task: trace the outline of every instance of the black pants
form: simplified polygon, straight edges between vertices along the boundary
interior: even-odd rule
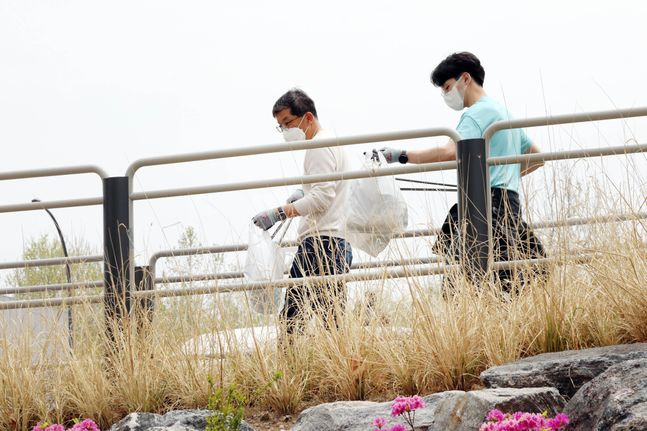
[[[495,262],[546,257],[546,253],[544,247],[526,222],[521,218],[521,206],[518,193],[513,191],[500,188],[491,188],[493,249]],[[455,263],[459,261],[461,252],[458,218],[458,207],[456,203],[450,210],[448,215],[443,224],[434,247],[435,252],[445,257],[449,263]],[[522,286],[531,276],[547,277],[546,267],[534,265],[530,272],[511,269],[499,270],[495,275],[502,285],[504,290],[509,291],[515,286]],[[446,276],[444,286],[448,288],[448,280]]]
[[[302,331],[304,325],[303,306],[309,303],[312,309],[321,314],[327,327],[332,323],[336,324],[338,313],[343,311],[346,301],[346,286],[344,282],[331,282],[320,284],[300,284],[287,288],[285,303],[280,316],[286,325],[286,330],[288,334]],[[306,237],[298,247],[290,272],[290,278],[299,278],[315,276],[333,275],[347,273],[352,262],[352,248],[344,239],[328,236]],[[334,309],[338,305],[338,310]]]

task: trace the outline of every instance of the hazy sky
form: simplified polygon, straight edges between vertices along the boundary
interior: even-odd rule
[[[3,150],[0,171],[95,163],[114,175],[123,175],[130,162],[150,156],[281,142],[270,111],[275,100],[288,89],[297,85],[314,97],[323,126],[339,136],[437,126],[455,126],[460,114],[447,108],[428,77],[435,65],[453,51],[468,50],[479,56],[486,70],[485,90],[504,103],[517,118],[647,105],[647,86],[644,81],[647,6],[638,1],[493,1],[489,2],[375,1],[278,2],[258,1],[21,1],[0,0],[0,141]],[[135,203],[135,228],[138,264],[158,249],[174,247],[183,228],[192,224],[204,244],[246,242],[248,220],[258,211],[281,204],[292,188],[274,188],[255,191],[215,194]],[[135,190],[149,190],[298,175],[302,154],[279,154],[143,169],[136,175]],[[631,138],[647,142],[647,118],[591,125],[528,129],[529,136],[545,151],[622,143]],[[100,195],[101,185],[98,178],[89,175],[66,178],[1,182],[0,197],[2,204]],[[1,261],[19,259],[24,240],[53,229],[44,212],[0,214],[3,242],[0,251]],[[101,207],[54,210],[67,236],[83,237],[99,248],[101,244]],[[412,228],[439,224],[455,196],[437,193],[409,193]],[[595,175],[595,164],[572,163],[563,165],[584,176]],[[417,149],[445,141],[430,139],[393,144]],[[413,176],[455,182],[455,172]],[[647,172],[647,157],[636,156],[632,170]],[[359,164],[359,155],[372,145],[348,147]],[[623,176],[622,164],[611,164],[606,174]],[[541,194],[546,187],[529,182],[530,192]]]

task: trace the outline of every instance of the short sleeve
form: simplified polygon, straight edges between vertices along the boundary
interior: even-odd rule
[[[532,142],[527,135],[523,129],[520,129],[520,148],[521,154],[526,154],[528,150],[532,144]]]
[[[470,139],[481,138],[483,137],[483,133],[477,122],[470,116],[464,114],[461,119],[457,127],[457,131],[462,139]]]

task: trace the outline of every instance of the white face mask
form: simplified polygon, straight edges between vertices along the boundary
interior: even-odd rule
[[[306,140],[306,135],[304,131],[300,129],[300,125],[305,117],[305,114],[299,123],[298,127],[289,128],[282,131],[283,136],[285,141],[288,142]]]
[[[464,95],[461,94],[458,89],[458,84],[462,78],[462,75],[455,83],[451,89],[445,93],[441,89],[443,99],[448,106],[452,109],[459,111],[464,108]]]

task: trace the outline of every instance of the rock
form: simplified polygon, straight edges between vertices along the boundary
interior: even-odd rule
[[[647,358],[647,343],[621,345],[541,354],[503,365],[490,368],[481,373],[480,377],[486,386],[491,388],[504,387],[522,388],[527,387],[542,387],[551,386],[557,388],[562,395],[568,398],[572,397],[578,389],[613,365],[628,360]]]
[[[491,409],[498,408],[506,412],[522,411],[541,412],[546,410],[553,415],[561,411],[566,402],[555,388],[531,388],[529,389],[488,389],[468,392],[458,391],[450,391],[434,394],[424,398],[426,404],[425,408],[416,411],[415,422],[416,430],[425,431],[477,430]],[[292,431],[366,431],[377,416],[387,418],[387,427],[404,422],[401,418],[393,418],[389,415],[392,402],[345,401],[323,404],[307,409],[301,413]]]
[[[524,411],[534,413],[540,413],[546,410],[551,417],[562,411],[566,402],[556,389],[551,387],[529,388],[525,389],[511,388],[486,389],[467,392],[463,392],[458,396],[444,399],[437,404],[432,425],[428,431],[457,431],[478,430],[480,426],[486,419],[489,411],[496,408],[506,413],[512,413],[518,411]]]
[[[392,402],[348,401],[335,402],[323,404],[306,409],[301,413],[291,431],[365,431],[371,429],[371,422],[378,417],[385,417],[388,422],[387,427],[403,421],[391,417],[390,413]],[[459,396],[465,393],[461,391],[449,391],[431,395],[424,398],[426,404],[425,408],[416,411],[416,427],[426,431],[433,421],[433,415],[437,403],[445,399]]]
[[[620,363],[609,368],[604,372],[583,386],[568,403],[564,412],[572,419],[568,429],[585,431],[598,430],[647,430],[647,359],[640,359]]]
[[[163,415],[148,413],[131,413],[110,428],[110,431],[204,431],[207,424],[206,418],[212,413],[208,410],[176,410]],[[254,431],[244,420],[239,427],[239,431]]]

